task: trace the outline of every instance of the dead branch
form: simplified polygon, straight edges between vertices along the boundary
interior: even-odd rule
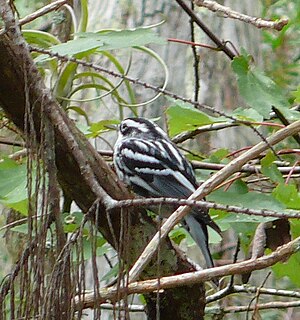
[[[231,292],[229,292],[225,295],[223,294],[226,290],[226,288],[223,289],[211,295],[206,298],[206,302],[209,303],[219,300],[225,296],[236,293],[244,293],[248,294],[250,293],[254,294],[259,290],[261,294],[284,297],[298,298],[300,298],[300,292],[297,291],[285,290],[270,288],[260,288],[252,286],[244,285],[233,285],[232,288]]]
[[[19,26],[24,25],[52,11],[54,11],[58,9],[62,6],[68,3],[68,0],[58,0],[49,4],[34,12],[19,20]]]
[[[213,209],[242,214],[267,217],[282,218],[293,218],[300,219],[300,213],[297,211],[288,210],[291,212],[277,212],[272,210],[262,209],[261,210],[245,208],[231,205],[224,205],[206,201],[200,201],[184,199],[172,198],[139,198],[137,199],[133,199],[123,200],[117,201],[113,203],[112,208],[140,207],[148,207],[166,205],[172,205],[175,207],[181,205],[185,205],[185,206],[202,208]]]
[[[286,18],[282,18],[275,21],[271,21],[256,17],[249,16],[239,12],[233,10],[229,7],[221,5],[214,1],[208,0],[194,0],[195,4],[200,7],[204,7],[211,11],[221,15],[225,18],[229,18],[239,20],[253,25],[258,28],[264,28],[273,29],[279,31],[281,31],[284,26],[288,24],[289,20]]]
[[[211,308],[206,308],[205,311],[209,314],[225,314],[232,313],[247,312],[257,310],[278,309],[284,309],[298,307],[300,306],[300,301],[298,300],[296,301],[291,301],[287,302],[283,301],[277,301],[260,304],[257,304],[253,306],[231,306],[222,308],[218,308],[216,309],[215,307]]]

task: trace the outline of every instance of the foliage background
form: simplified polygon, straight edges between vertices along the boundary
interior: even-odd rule
[[[182,96],[195,99],[195,57],[200,57],[198,68],[200,79],[199,102],[210,105],[228,114],[238,107],[243,107],[233,113],[236,118],[262,123],[269,113],[272,104],[282,108],[290,121],[298,118],[298,113],[289,113],[288,108],[299,103],[299,34],[300,18],[299,1],[252,2],[247,9],[254,15],[275,19],[284,16],[289,17],[289,23],[282,31],[258,30],[249,25],[224,19],[204,9],[198,10],[200,16],[220,38],[230,40],[243,56],[232,64],[224,55],[205,48],[198,49],[195,56],[189,46],[164,41],[166,38],[191,39],[191,29],[184,12],[174,3],[163,2],[155,4],[146,1],[136,2],[104,2],[89,3],[88,16],[83,14],[77,22],[79,32],[94,31],[101,29],[135,28],[155,24],[165,19],[165,23],[149,30],[149,38],[145,38],[148,31],[142,30],[142,41],[133,39],[134,46],[146,44],[152,51],[143,48],[119,49],[127,46],[131,36],[125,33],[114,42],[112,33],[108,36],[112,50],[103,52],[92,47],[86,50],[93,40],[94,35],[88,34],[85,43],[83,34],[76,36],[73,46],[61,47],[65,55],[77,53],[76,57],[85,59],[160,87],[169,72],[168,90]],[[161,117],[159,121],[173,136],[194,126],[201,126],[219,122],[220,118],[194,111],[190,106],[163,96],[146,105],[141,103],[153,97],[153,92],[100,73],[95,74],[71,63],[61,64],[55,60],[43,60],[39,55],[40,67],[46,81],[61,104],[83,132],[89,137],[98,150],[110,150],[116,135],[106,130],[103,121],[116,122],[129,115],[139,115],[153,118]],[[270,179],[271,183],[259,183],[247,188],[248,177],[237,181],[229,189],[225,199],[222,192],[215,192],[209,200],[259,209],[266,208],[282,212],[285,208],[299,210],[300,205],[297,176],[287,182],[274,165],[276,159],[269,153],[260,164],[266,169],[262,174]],[[186,155],[192,160],[202,160],[215,163],[227,163],[226,155],[261,139],[250,130],[242,126],[206,134],[184,144],[191,152]],[[2,214],[3,226],[26,213],[27,204],[27,160],[19,157],[17,163],[7,160],[1,163],[1,199],[5,206],[18,210],[21,214]],[[243,216],[239,219],[235,216],[213,211],[224,230],[230,228],[225,240],[232,244],[231,251],[216,248],[216,259],[231,259],[237,234],[241,235],[242,247],[246,253],[258,222],[266,220]],[[1,244],[3,249],[1,275],[3,279],[22,250],[22,239],[28,235],[26,222],[7,233]],[[25,38],[33,45],[47,48],[60,42],[49,33],[32,32],[53,21],[70,24],[60,11],[35,21],[26,26]],[[297,290],[300,279],[294,271],[300,258],[296,254],[286,265],[278,264],[272,268],[274,273],[266,282],[266,286],[284,289]],[[70,233],[78,227],[82,216],[76,207],[71,207],[72,215],[65,214],[64,225],[65,231]],[[113,266],[117,260],[113,251],[105,242],[101,235],[97,234],[96,238],[98,255],[109,257]],[[17,144],[23,142],[3,114],[1,137],[13,139]],[[16,6],[22,18],[42,6],[43,2],[29,1],[25,7],[24,1],[16,1]],[[265,311],[261,316],[280,320],[283,315],[293,317],[296,311],[276,311]],[[266,275],[261,272],[251,278],[251,284],[260,286]],[[276,150],[298,149],[297,143],[291,139]],[[298,157],[296,152],[283,157],[290,166],[297,164]],[[0,149],[3,157],[18,151],[19,147],[4,147]],[[117,272],[115,267],[107,276],[107,270],[101,270],[100,277],[104,282]],[[300,235],[299,223],[293,220],[291,225],[293,237]],[[270,134],[275,127],[257,125],[258,129],[265,135]],[[84,250],[87,261],[92,252],[88,235]],[[198,180],[204,180],[211,174],[206,170],[197,170]],[[209,42],[197,28],[195,35],[197,42]],[[240,303],[240,295],[236,301],[233,297],[226,300],[223,307]],[[62,33],[57,22],[57,27],[51,31],[59,37]],[[258,96],[262,97],[262,102],[257,109]],[[161,38],[152,33],[153,29],[160,34]],[[173,236],[181,239],[183,233]],[[124,103],[136,105],[128,108]],[[81,9],[87,4],[82,0]],[[245,113],[245,106],[251,107]],[[50,245],[53,240],[49,234]],[[219,242],[212,236],[213,242]],[[232,7],[237,5],[233,0]],[[244,7],[236,9],[243,11]],[[87,227],[86,234],[90,233]]]

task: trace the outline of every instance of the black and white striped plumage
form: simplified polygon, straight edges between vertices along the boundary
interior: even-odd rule
[[[122,121],[119,127],[119,135],[114,150],[114,164],[119,178],[126,184],[132,187],[133,191],[138,194],[145,197],[162,197],[187,198],[198,188],[193,170],[190,164],[186,159],[179,151],[175,144],[172,143],[166,133],[158,126],[154,123],[144,118],[129,118]],[[194,209],[184,219],[184,225],[200,248],[206,261],[207,267],[213,267],[213,262],[208,245],[208,238],[207,225],[220,232],[219,227],[213,222],[205,209],[202,210]]]

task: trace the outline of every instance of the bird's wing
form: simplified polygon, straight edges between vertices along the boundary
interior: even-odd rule
[[[116,163],[123,171],[125,175],[124,180],[127,184],[131,186],[134,192],[145,197],[162,197],[187,198],[196,190],[197,186],[193,170],[189,162],[182,155],[179,151],[176,146],[163,140],[146,140],[131,138],[123,142],[119,150],[119,158],[120,164]],[[191,212],[195,219],[208,225],[220,234],[221,231],[215,222],[213,222],[208,213],[208,209],[193,209]]]
[[[153,140],[127,139],[120,147],[119,151],[120,157],[120,166],[127,176],[127,183],[131,185],[136,192],[141,194],[139,188],[145,189],[142,195],[147,196],[154,196],[186,198],[196,190],[196,183],[194,174],[190,165],[173,144],[160,140]]]

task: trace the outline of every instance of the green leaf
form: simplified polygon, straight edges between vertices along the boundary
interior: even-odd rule
[[[257,224],[262,222],[274,220],[274,218],[268,218],[243,214],[234,213],[226,212],[219,210],[212,209],[209,211],[211,216],[212,215],[217,216],[217,219],[215,220],[219,226],[223,231],[228,229],[233,226],[234,228],[235,229],[242,226],[242,224],[247,223]]]
[[[4,159],[0,164],[0,202],[4,205],[19,211],[24,214],[27,214],[28,204],[27,200],[28,196],[27,183],[27,168],[26,164],[19,164],[12,160],[8,159]],[[33,182],[34,180],[35,173],[33,171]]]
[[[289,258],[288,262],[282,263],[281,262],[274,265],[272,268],[277,278],[288,277],[294,285],[295,284],[298,288],[300,285],[300,278],[298,272],[295,270],[299,270],[300,260],[300,252],[298,252],[294,254]]]
[[[228,191],[224,192],[224,190],[217,190],[212,193],[207,197],[209,201],[211,201],[222,204],[227,205],[234,205],[242,207],[260,210],[265,209],[281,212],[286,208],[282,203],[275,199],[272,195],[255,192],[241,193],[242,192]]]
[[[293,91],[291,92],[294,97],[295,97],[295,101],[296,103],[300,103],[300,86],[299,86],[296,91]]]
[[[84,260],[89,260],[92,256],[92,245],[91,241],[95,241],[96,240],[90,238],[90,233],[88,229],[84,233],[82,240],[82,247]],[[97,235],[96,244],[96,252],[98,256],[102,255],[109,250],[110,246],[106,247],[107,242],[103,237],[102,235]],[[74,249],[73,250],[73,261],[77,261],[78,257],[77,256],[78,252]],[[78,225],[76,224],[72,224],[65,226],[67,228],[73,226]],[[102,253],[102,254],[99,253],[103,252]],[[104,247],[106,248],[101,248]]]
[[[114,277],[116,277],[119,271],[119,263],[116,263],[113,268],[110,269],[101,279],[101,281],[107,281],[113,278]]]
[[[85,118],[86,122],[89,123],[89,121],[87,113],[81,108],[77,106],[71,106],[66,109],[67,110],[72,110],[74,111]]]
[[[245,194],[247,194],[249,192],[247,184],[246,184],[243,180],[239,179],[235,181],[231,184],[230,189],[230,193],[234,193],[238,195]]]
[[[216,151],[210,154],[209,158],[208,158],[204,161],[211,163],[216,163],[220,164],[221,163],[228,162],[228,158],[227,160],[226,158],[229,153],[228,149],[224,148],[221,148]]]
[[[284,95],[281,88],[277,85],[268,77],[261,71],[253,65],[250,64],[251,56],[239,56],[234,58],[232,65],[233,70],[236,74],[240,93],[245,100],[247,104],[254,109],[265,118],[269,119],[272,106],[285,110],[289,110],[288,109],[289,104],[287,99]]]
[[[138,29],[113,31],[104,31],[96,33],[88,32],[80,33],[76,34],[76,38],[65,43],[53,46],[49,49],[54,53],[65,56],[69,56],[80,55],[80,57],[85,56],[96,51],[103,51],[147,45],[151,43],[160,44],[165,44],[166,40],[158,36],[153,30],[144,28],[136,28]],[[38,62],[40,62],[49,58],[45,56],[40,56]]]
[[[274,197],[288,207],[288,208],[298,210],[300,209],[300,195],[298,192],[297,187],[293,184],[287,184],[281,183],[277,185],[277,186],[273,191],[272,193]]]
[[[28,210],[29,202],[27,198],[26,199],[16,202],[5,202],[4,200],[3,204],[4,204],[8,207],[15,210],[24,215],[26,215],[28,214]]]
[[[187,235],[187,231],[182,227],[177,227],[179,228],[175,228],[169,232],[169,236],[172,241],[174,241],[178,246],[181,242],[181,241],[185,239]]]
[[[223,121],[223,119],[210,117],[204,113],[198,110],[191,105],[178,100],[175,100],[171,106],[166,110],[166,113],[168,118],[168,122],[169,134],[171,137],[175,135],[184,131],[192,131],[196,129],[201,126]]]
[[[223,190],[219,190],[215,191],[206,197],[208,200],[214,202],[225,205],[232,205],[251,209],[255,209],[259,210],[266,209],[273,210],[279,212],[283,212],[285,208],[284,204],[280,202],[272,196],[273,195],[254,192],[249,192],[245,193],[246,190],[244,186],[240,186],[240,189],[236,186],[234,189],[224,192]],[[243,214],[230,213],[224,212],[220,210],[210,210],[210,215],[218,215],[218,222],[224,223],[224,227],[228,227],[228,225],[234,223],[249,222],[256,223],[274,220],[274,218],[247,215]]]
[[[240,120],[248,121],[261,122],[263,121],[263,116],[254,109],[250,108],[246,108],[238,107],[240,108],[236,108],[232,114],[234,117]]]
[[[26,41],[32,45],[33,44],[35,44],[43,48],[47,48],[54,45],[58,45],[60,42],[56,37],[51,34],[50,33],[37,30],[22,30],[22,33]]]
[[[49,49],[54,53],[56,53],[60,55],[71,56],[83,53],[89,52],[91,53],[95,51],[98,47],[103,45],[104,44],[102,40],[98,38],[92,38],[92,33],[88,33],[86,37],[80,37],[76,39],[68,41],[68,42],[53,46]]]
[[[96,36],[96,38],[100,38],[105,44],[97,49],[99,50],[111,50],[132,47],[140,46],[144,46],[148,44],[158,44],[163,45],[167,43],[166,39],[161,37],[155,32],[149,28],[140,27],[142,28],[138,28],[129,30],[105,31],[99,32],[95,34],[92,34],[92,37]]]
[[[87,134],[88,139],[89,138],[94,137],[92,138],[99,136],[100,134],[109,130],[108,125],[116,125],[120,123],[120,121],[116,120],[101,120],[101,121],[94,123],[93,122],[89,128],[90,134]]]
[[[261,172],[266,176],[270,178],[271,180],[272,181],[276,183],[283,183],[284,181],[283,177],[281,173],[274,162],[277,159],[272,151],[269,151],[266,155],[266,156],[261,159]]]
[[[96,251],[96,255],[99,257],[103,256],[105,254],[110,250],[111,250],[111,247],[108,245],[104,245],[104,244],[101,246],[97,247]],[[106,241],[105,242],[106,244]]]
[[[12,231],[24,234],[28,234],[28,224],[29,223],[25,222],[23,224],[15,226],[9,229],[11,231]]]

